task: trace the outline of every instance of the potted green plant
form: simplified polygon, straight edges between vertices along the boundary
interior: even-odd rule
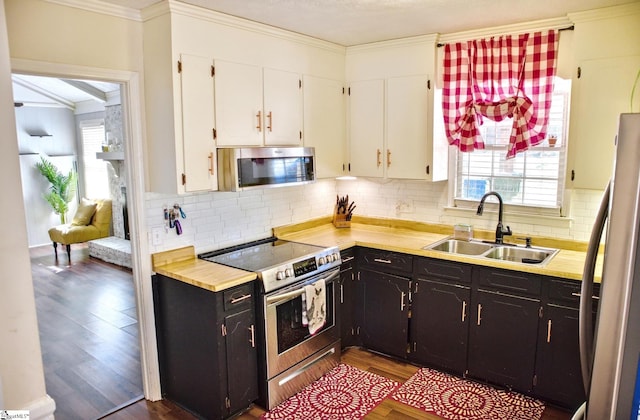
[[[73,169],[69,171],[68,175],[63,175],[53,163],[41,156],[41,161],[35,164],[36,167],[44,177],[48,180],[51,185],[48,192],[42,195],[51,206],[54,212],[59,215],[62,224],[66,224],[66,217],[70,202],[75,197],[77,174]]]

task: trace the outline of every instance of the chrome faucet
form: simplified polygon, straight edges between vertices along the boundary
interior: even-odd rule
[[[480,203],[477,210],[477,215],[482,215],[483,211],[484,203],[487,197],[492,195],[496,197],[499,202],[499,206],[498,223],[496,228],[495,239],[495,244],[503,244],[503,237],[506,236],[512,235],[512,232],[509,226],[507,226],[506,230],[503,230],[502,218],[503,214],[503,202],[502,198],[498,193],[494,191],[490,191],[484,195],[481,199]]]

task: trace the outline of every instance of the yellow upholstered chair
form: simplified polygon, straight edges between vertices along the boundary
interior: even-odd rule
[[[48,231],[50,237],[53,243],[54,251],[57,258],[57,243],[65,245],[69,260],[70,258],[70,245],[74,243],[80,243],[109,236],[110,227],[112,215],[112,199],[92,200],[83,199],[71,223],[61,225],[53,227]]]

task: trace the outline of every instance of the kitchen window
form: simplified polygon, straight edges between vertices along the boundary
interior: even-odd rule
[[[455,185],[453,199],[456,207],[474,207],[485,192],[494,191],[500,193],[506,204],[540,209],[542,213],[559,215],[562,203],[566,162],[569,105],[571,81],[556,77],[554,81],[554,89],[549,121],[547,138],[543,143],[518,154],[515,158],[506,160],[507,148],[513,123],[511,118],[498,122],[485,118],[480,130],[485,143],[485,149],[471,152],[462,152],[451,147]]]

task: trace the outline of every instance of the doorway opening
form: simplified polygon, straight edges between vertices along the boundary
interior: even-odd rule
[[[143,397],[143,385],[136,289],[131,260],[131,249],[128,219],[125,143],[127,131],[123,120],[121,83],[23,74],[13,74],[14,100],[30,252],[47,392],[56,402],[56,416],[67,418],[95,418]],[[41,195],[49,186],[33,165],[43,157],[52,162],[64,172],[72,170],[78,174],[77,192],[69,207],[71,217],[82,199],[110,198],[113,204],[110,237],[82,244],[73,244],[70,261],[63,253],[57,259],[47,232],[50,227],[60,223],[60,217],[54,214]]]

